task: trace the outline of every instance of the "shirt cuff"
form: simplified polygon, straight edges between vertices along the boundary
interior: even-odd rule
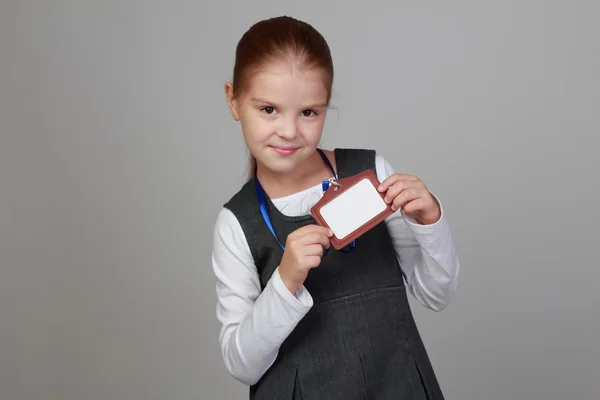
[[[413,218],[404,214],[402,214],[408,228],[413,234],[415,238],[423,249],[432,256],[438,252],[440,247],[447,241],[450,236],[450,229],[445,217],[441,203],[437,197],[433,194],[432,194],[440,207],[440,218],[435,223],[427,225],[423,225]]]
[[[292,307],[296,312],[305,313],[313,306],[313,298],[303,285],[299,287],[295,294],[292,294],[284,284],[279,273],[279,268],[278,266],[273,275],[272,280],[275,291],[284,303]]]

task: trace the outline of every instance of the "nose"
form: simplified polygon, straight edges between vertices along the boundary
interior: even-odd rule
[[[292,140],[297,137],[299,133],[295,118],[281,118],[281,124],[277,132],[278,136],[287,140]]]

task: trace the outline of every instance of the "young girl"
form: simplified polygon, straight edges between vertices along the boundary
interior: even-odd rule
[[[251,155],[250,179],[225,205],[218,216],[214,233],[213,266],[217,281],[217,316],[222,326],[219,339],[226,367],[235,378],[250,386],[250,399],[340,399],[444,399],[409,307],[406,288],[424,306],[437,311],[446,307],[457,285],[459,263],[449,229],[438,200],[417,177],[396,173],[382,155],[371,150],[349,149],[322,150],[318,148],[330,99],[333,77],[333,65],[327,42],[311,25],[288,17],[280,17],[259,22],[250,28],[238,43],[232,83],[225,84],[226,98],[234,119],[240,122],[244,138]],[[381,183],[379,189],[396,212],[340,252],[330,247],[331,231],[317,225],[308,211],[323,195],[322,181],[327,177],[344,178],[367,170],[374,170]]]

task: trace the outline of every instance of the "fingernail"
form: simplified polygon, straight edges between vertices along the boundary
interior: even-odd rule
[[[379,185],[378,188],[379,191],[382,191],[383,189],[383,185]]]

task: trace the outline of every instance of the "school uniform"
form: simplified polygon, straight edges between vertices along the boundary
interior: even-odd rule
[[[267,214],[274,232],[270,231],[258,206],[260,194],[254,180],[250,180],[225,205],[220,217],[222,222],[228,218],[229,226],[222,224],[215,231],[215,250],[213,264],[217,278],[218,303],[217,314],[223,326],[220,337],[225,363],[236,378],[250,385],[250,399],[316,399],[325,400],[382,399],[443,400],[443,395],[409,307],[405,278],[409,284],[409,290],[420,302],[433,309],[443,308],[456,288],[458,261],[446,222],[442,220],[432,227],[421,226],[398,212],[393,218],[404,222],[403,231],[392,231],[390,220],[379,224],[356,240],[356,246],[349,252],[330,250],[322,259],[320,266],[311,270],[303,286],[294,295],[288,292],[278,274],[278,266],[284,252],[276,238],[284,243],[288,234],[305,225],[316,223],[310,214],[289,215],[263,192]],[[336,149],[335,154],[338,178],[344,178],[371,168],[382,181],[382,158],[372,150]],[[418,248],[410,253],[421,257],[405,260],[404,269],[397,250],[398,238],[408,232]],[[317,201],[314,189],[303,204],[305,210]],[[235,262],[239,263],[234,274]]]

